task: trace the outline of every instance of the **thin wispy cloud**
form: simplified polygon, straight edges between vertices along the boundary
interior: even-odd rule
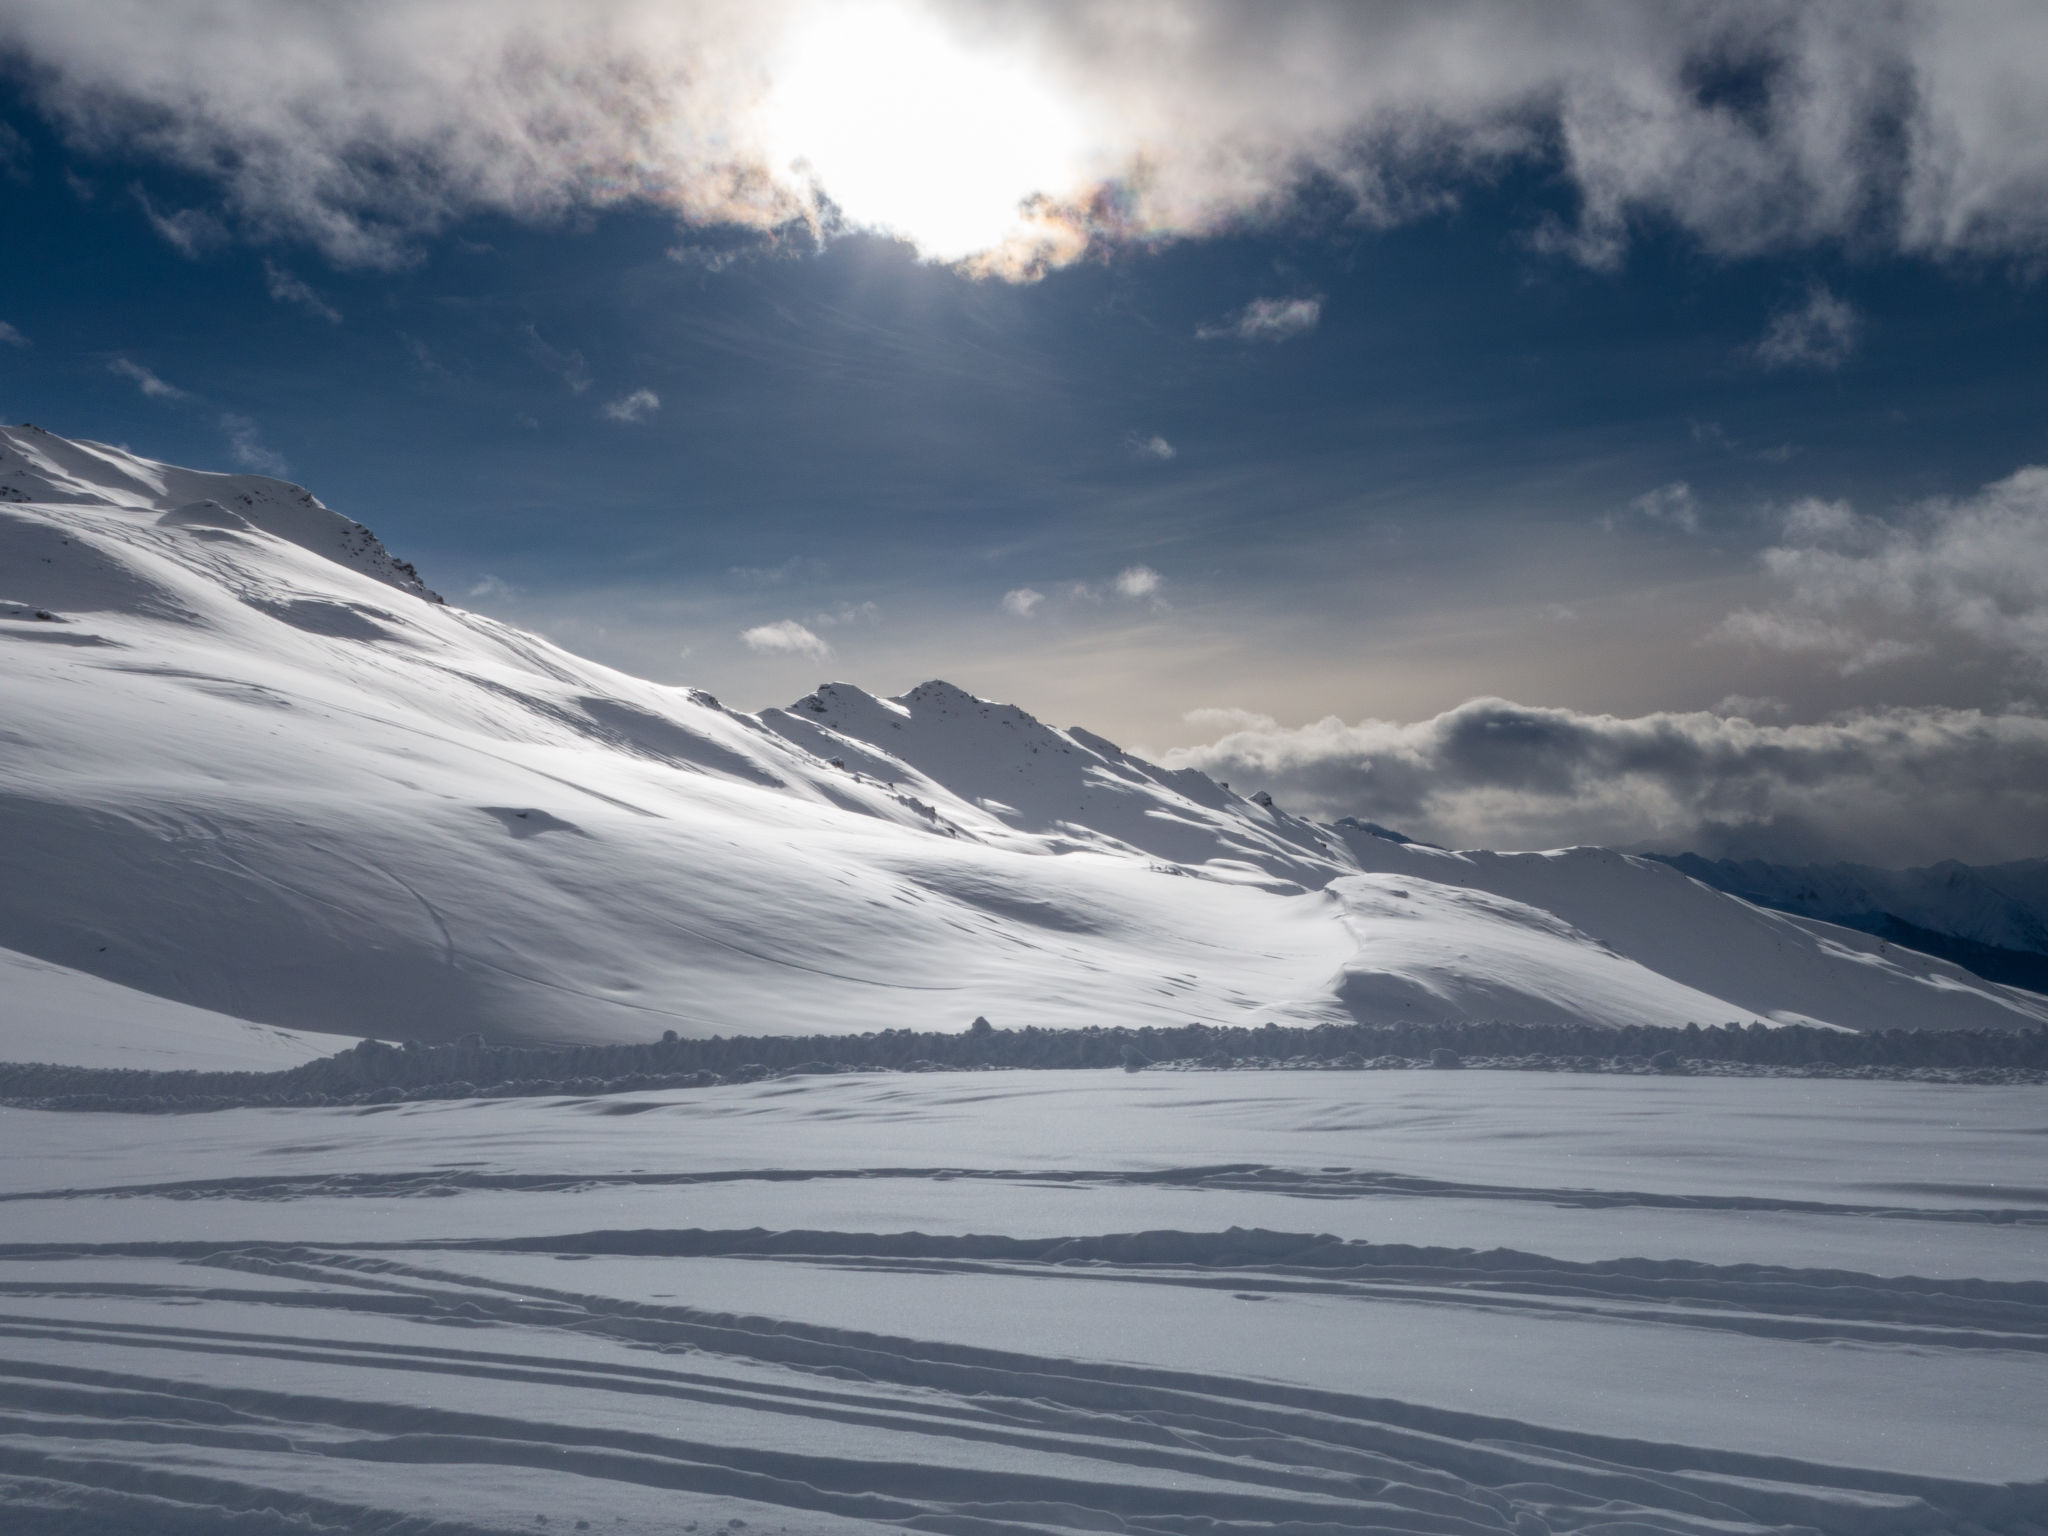
[[[11,324],[0,320],[0,344],[18,348],[26,348],[31,345],[30,341],[21,331]]]
[[[273,300],[294,305],[330,323],[339,324],[343,316],[307,283],[267,258],[264,263],[268,293]]]
[[[1856,348],[1861,319],[1850,304],[1819,284],[1810,289],[1803,304],[1776,314],[1750,352],[1765,369],[1801,368],[1825,371],[1838,370]]]
[[[1688,482],[1675,481],[1655,488],[1633,499],[1629,504],[1632,511],[1645,519],[1678,528],[1687,533],[1696,533],[1700,527],[1698,503]]]
[[[1888,5],[1615,5],[1604,0],[1444,0],[1424,7],[1304,3],[1281,12],[1244,0],[1166,7],[987,7],[960,0],[854,9],[782,0],[631,0],[569,9],[535,0],[419,0],[404,6],[307,7],[292,0],[156,0],[149,29],[113,25],[69,0],[14,0],[0,18],[0,39],[48,116],[74,145],[147,156],[212,184],[210,210],[149,211],[166,240],[197,251],[217,227],[311,241],[344,264],[403,263],[422,237],[479,212],[534,220],[630,202],[671,210],[685,223],[762,231],[841,224],[894,231],[932,257],[1026,278],[1106,244],[1202,236],[1290,216],[1302,186],[1343,199],[1354,223],[1388,225],[1455,207],[1464,190],[1526,166],[1571,188],[1573,220],[1534,230],[1536,244],[1598,266],[1622,259],[1637,226],[1671,227],[1718,256],[1810,249],[1855,236],[1915,255],[2039,258],[2048,248],[2048,11],[1964,0],[1902,0]],[[1701,74],[1732,58],[1754,72],[1758,99],[1737,113],[1699,88]],[[895,104],[888,115],[850,110],[875,99]]]
[[[108,363],[108,372],[133,381],[145,397],[169,401],[186,401],[196,398],[187,391],[170,384],[144,365],[125,357],[116,357]]]
[[[1045,593],[1028,587],[1019,587],[1006,592],[1001,601],[1001,607],[1003,611],[1017,618],[1030,618],[1046,601]]]
[[[607,418],[620,423],[637,423],[645,420],[660,407],[660,398],[652,389],[640,388],[603,405],[602,412]]]
[[[747,629],[739,637],[749,650],[762,655],[800,655],[821,660],[832,655],[832,647],[805,625],[793,619],[785,619]]]
[[[843,602],[831,609],[814,614],[808,622],[818,628],[828,628],[872,624],[880,621],[883,612],[874,601],[864,601],[859,603]]]
[[[160,212],[140,186],[130,190],[150,224],[162,238],[189,259],[196,259],[205,252],[226,244],[231,237],[226,226],[218,217],[199,209],[189,208]]]
[[[1222,324],[1198,328],[1196,335],[1203,340],[1232,339],[1249,342],[1280,342],[1308,333],[1317,327],[1321,319],[1322,301],[1320,297],[1255,299],[1240,312]]]
[[[1132,455],[1142,460],[1160,463],[1169,462],[1177,456],[1177,448],[1162,436],[1157,434],[1142,435],[1134,432],[1127,435],[1124,443]]]
[[[521,328],[528,339],[528,351],[542,367],[560,377],[572,392],[579,395],[587,392],[594,384],[594,377],[581,351],[558,349],[545,340],[534,323],[529,322]]]
[[[220,420],[221,429],[228,439],[230,450],[237,464],[246,469],[259,474],[282,477],[289,473],[289,465],[281,455],[263,443],[258,425],[250,418],[234,413],[224,413]]]
[[[26,183],[30,178],[30,166],[33,156],[29,145],[19,131],[10,124],[0,123],[0,174],[17,182]]]

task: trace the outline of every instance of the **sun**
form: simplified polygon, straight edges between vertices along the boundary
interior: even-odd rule
[[[774,62],[761,124],[770,165],[779,176],[817,186],[855,225],[887,231],[912,243],[927,260],[956,263],[1000,248],[1030,227],[1022,206],[1037,195],[1059,199],[1080,190],[1088,181],[1087,133],[1079,108],[1023,55],[967,47],[931,17],[903,0],[817,5],[797,13]]]

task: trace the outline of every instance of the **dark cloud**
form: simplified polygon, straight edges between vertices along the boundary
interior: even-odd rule
[[[1267,788],[1289,810],[1321,817],[1358,816],[1455,846],[1521,848],[1593,843],[1901,865],[1951,856],[1987,861],[2048,853],[2048,716],[1934,708],[1859,712],[1812,725],[1767,724],[1711,712],[1662,713],[1626,718],[1476,699],[1428,720],[1407,724],[1368,720],[1352,726],[1334,718],[1297,728],[1264,727],[1237,731],[1213,744],[1166,754],[1171,766],[1195,766],[1242,789]]]

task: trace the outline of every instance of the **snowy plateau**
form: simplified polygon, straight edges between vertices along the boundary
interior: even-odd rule
[[[812,1074],[658,1090],[142,1115],[0,1107],[0,1532],[750,1532],[1516,1533],[2048,1532],[2048,1102],[2039,1086],[1669,1073],[1028,1071]],[[376,1039],[600,1047],[678,1036],[857,1036],[875,1031],[1437,1023],[2038,1031],[2048,1000],[1863,931],[1749,904],[1663,863],[1590,847],[1529,854],[1436,850],[1355,822],[1328,824],[935,681],[888,700],[842,683],[758,714],[621,674],[440,598],[363,527],[281,480],[189,471],[29,427],[0,429],[0,1062],[153,1070],[282,1070]]]

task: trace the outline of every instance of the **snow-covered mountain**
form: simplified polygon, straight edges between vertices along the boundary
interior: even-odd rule
[[[1956,961],[1982,976],[2048,992],[2048,859],[2030,859],[1989,866],[1971,866],[1952,861],[1906,870],[1851,864],[1788,866],[1756,860],[1709,860],[1694,854],[1653,855],[1694,878],[1758,904],[1869,932]]]
[[[1354,824],[1317,825],[1191,772],[1163,771],[1082,730],[1060,730],[937,681],[890,700],[835,683],[783,710],[736,713],[705,693],[631,678],[436,597],[366,529],[276,479],[190,472],[24,427],[0,430],[0,943],[40,983],[0,989],[0,1058],[105,1060],[104,1036],[53,1030],[57,977],[101,988],[72,1010],[161,1032],[165,1005],[222,1051],[301,1049],[245,1025],[390,1037],[611,1040],[679,1032],[828,1032],[961,1027],[980,1014],[1006,1025],[1490,1018],[1663,1024],[1811,1020],[1855,1028],[2002,1026],[2048,1021],[2048,1002],[1861,934],[1751,907],[1657,863],[1590,849],[1548,854],[1448,853]]]

